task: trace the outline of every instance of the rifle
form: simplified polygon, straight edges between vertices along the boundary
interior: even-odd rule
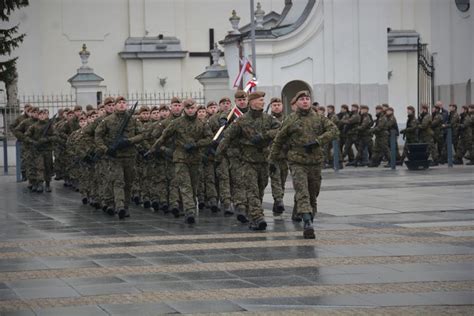
[[[55,114],[54,115],[51,119],[50,118],[47,124],[44,128],[42,132],[42,137],[46,137],[48,132],[48,131],[53,123],[55,118],[57,115],[57,113]]]
[[[119,143],[122,141],[124,132],[129,123],[130,119],[134,113],[138,104],[138,100],[129,112],[130,113],[126,113],[124,118],[122,121],[117,134],[112,144],[109,148],[108,153],[112,155],[110,156],[115,156],[116,152],[119,148]]]

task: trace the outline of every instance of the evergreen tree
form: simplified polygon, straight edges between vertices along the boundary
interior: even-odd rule
[[[6,29],[0,28],[0,56],[10,56],[13,50],[18,47],[25,37],[25,34],[17,34],[19,25],[17,25]],[[15,83],[17,78],[16,63],[18,57],[1,62],[0,63],[0,81],[4,82],[7,89],[7,96],[10,85]],[[0,0],[0,20],[8,23],[11,12],[15,10],[28,5],[28,0]]]

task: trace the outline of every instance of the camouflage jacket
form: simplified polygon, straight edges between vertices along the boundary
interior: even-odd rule
[[[106,117],[100,122],[95,130],[94,138],[98,154],[103,156],[112,145],[118,135],[119,130],[122,123],[125,118],[125,115],[129,115],[128,111],[124,112],[115,112]],[[143,137],[135,120],[131,118],[128,123],[127,127],[126,127],[122,136],[130,141],[132,145],[128,147],[117,150],[116,155],[117,158],[130,158],[135,157],[137,153],[134,144],[140,142]]]
[[[375,125],[371,130],[373,134],[377,137],[386,137],[389,135],[387,126],[388,124],[386,116],[381,113],[379,115],[378,113],[375,121]]]
[[[252,163],[259,163],[266,162],[267,160],[270,144],[280,128],[281,124],[276,118],[263,112],[250,109],[250,110],[228,127],[224,134],[224,138],[219,145],[217,151],[218,156],[226,153],[231,144],[238,144],[240,151],[240,156],[242,160]]]
[[[419,135],[420,141],[427,141],[429,137],[430,138],[433,137],[433,130],[431,129],[432,119],[430,114],[428,113],[421,113],[418,120]]]
[[[31,144],[35,150],[40,152],[47,151],[51,151],[53,148],[53,144],[56,139],[54,132],[53,126],[51,123],[48,128],[49,119],[43,121],[39,120],[31,125],[28,129],[25,134],[25,142]]]
[[[201,155],[200,157],[199,148],[206,147],[212,142],[212,133],[208,124],[200,120],[195,116],[191,117],[184,115],[170,122],[161,135],[152,146],[151,151],[153,151],[157,148],[162,148],[170,139],[174,140],[175,149],[173,153],[173,162],[176,162],[192,164],[201,164]],[[194,148],[186,148],[186,146],[190,146],[191,144]]]
[[[29,127],[36,123],[38,120],[32,117],[30,117],[24,120],[17,126],[15,128],[13,131],[13,133],[18,140],[22,142],[26,141],[25,140],[25,134]]]
[[[335,124],[325,117],[318,114],[311,110],[307,111],[298,110],[297,112],[289,116],[288,120],[284,122],[283,126],[274,139],[270,155],[270,161],[276,161],[282,158],[282,150],[284,144],[288,144],[289,148],[287,158],[290,163],[294,163],[308,165],[320,165],[323,160],[323,152],[321,148],[339,136],[339,132]],[[319,146],[315,146],[310,152],[304,146],[315,141],[319,143]]]
[[[437,136],[441,135],[441,130],[443,122],[443,117],[441,113],[437,112],[436,112],[431,115],[431,128],[433,132],[434,135]]]
[[[357,128],[361,122],[361,118],[358,112],[351,112],[346,117],[341,120],[341,123],[344,124],[343,132],[348,136],[357,136],[358,132]]]
[[[373,120],[370,114],[366,113],[360,115],[360,123],[358,127],[357,126],[358,136],[361,137],[370,137],[370,130],[373,124]]]
[[[448,120],[446,128],[447,127],[451,127],[454,136],[459,134],[458,133],[460,117],[458,113],[454,111],[455,112],[449,112]]]
[[[12,133],[15,134],[14,129],[21,124],[21,122],[29,118],[30,117],[25,114],[27,113],[22,113],[24,114],[19,115],[12,124],[10,124],[9,128]]]
[[[414,115],[414,114],[407,118],[406,128],[404,130],[404,134],[406,141],[406,142],[411,143],[417,142],[417,136],[418,130],[417,132],[418,126],[417,121]]]
[[[469,139],[472,137],[473,117],[467,113],[462,113],[460,116],[459,133],[460,137],[467,139]]]
[[[395,130],[398,137],[399,133],[399,130],[397,121],[394,115],[393,114],[389,116],[387,115],[385,115],[385,116],[387,120],[387,129],[389,133],[390,136],[390,130]]]

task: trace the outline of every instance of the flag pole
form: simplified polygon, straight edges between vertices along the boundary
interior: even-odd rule
[[[251,39],[252,59],[252,66],[254,74],[252,75],[257,78],[256,56],[255,37],[255,15],[254,8],[255,8],[254,4],[254,0],[250,0],[250,6],[251,26],[251,33],[250,31]]]

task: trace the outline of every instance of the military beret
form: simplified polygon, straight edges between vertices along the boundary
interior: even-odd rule
[[[94,108],[92,105],[88,104],[86,107],[86,111],[90,111],[95,109]]]
[[[39,108],[37,107],[32,107],[30,111],[30,112],[37,113],[39,112]]]
[[[261,91],[256,91],[251,93],[250,93],[248,97],[248,101],[250,102],[251,101],[265,96],[265,92]]]
[[[317,107],[319,107],[319,102],[316,101],[312,103],[312,106]]]
[[[119,96],[115,99],[115,103],[117,103],[121,101],[126,101],[125,97],[121,96]]]
[[[74,106],[74,111],[82,111],[82,106],[78,105]]]
[[[160,113],[162,111],[166,111],[164,110],[168,111],[169,109],[168,105],[164,104],[161,104],[158,109],[159,109]]]
[[[277,103],[281,103],[282,101],[281,99],[277,97],[273,97],[272,99],[271,97],[270,104],[277,102]]]
[[[453,107],[456,109],[457,109],[457,105],[455,104],[451,104],[448,106]]]
[[[97,115],[98,113],[98,111],[96,110],[92,110],[88,112],[87,115],[89,117],[93,115]]]
[[[309,97],[311,97],[310,92],[306,90],[301,90],[303,91],[299,91],[295,96],[295,100],[297,101],[300,97],[304,96]]]
[[[216,101],[211,100],[211,101],[208,102],[206,106],[207,107],[213,106],[217,106],[217,105]]]
[[[343,108],[347,110],[349,109],[348,105],[346,104],[342,104],[341,106],[341,110]]]
[[[384,107],[388,108],[389,106],[389,104],[385,103],[384,104],[383,102],[382,107]]]
[[[148,106],[143,105],[143,107],[142,105],[138,111],[138,114],[140,114],[144,112],[149,112],[150,110]]]
[[[407,110],[411,110],[411,111],[415,112],[415,108],[412,106],[407,106]]]
[[[156,106],[152,106],[150,109],[150,112],[157,111],[159,110],[159,107],[155,105]]]
[[[293,97],[290,102],[290,105],[294,105],[296,102],[296,97]]]
[[[206,107],[203,105],[198,105],[197,110],[206,110]]]
[[[359,105],[357,104],[353,104],[350,106],[358,109],[359,107]]]
[[[328,110],[329,108],[334,109],[335,109],[334,105],[327,105]]]
[[[185,107],[190,107],[196,104],[196,101],[194,99],[190,98],[183,101],[184,108]]]
[[[176,97],[172,97],[171,102],[170,100],[170,104],[179,103],[181,103],[182,102],[180,98]]]
[[[50,112],[46,109],[40,109],[37,111],[39,113],[37,114],[48,113]]]
[[[235,99],[244,98],[248,97],[247,96],[247,93],[245,91],[241,90],[237,90],[234,95]]]
[[[224,97],[219,100],[219,104],[220,104],[226,101],[231,102],[231,101],[228,97]]]
[[[426,104],[422,104],[421,107],[423,109],[429,109],[429,106]]]
[[[383,109],[382,105],[378,105],[374,108],[377,110],[383,110]]]
[[[440,105],[442,104],[435,104],[434,107],[439,108],[443,107]]]
[[[462,109],[468,110],[469,108],[469,106],[468,105],[464,105],[463,104]]]
[[[105,108],[105,105],[103,104],[99,104],[97,107],[98,110]]]
[[[115,99],[112,97],[106,97],[104,101],[104,106],[113,103],[111,104],[115,103]]]
[[[368,110],[370,108],[366,105],[362,105],[361,104],[360,109],[364,109]]]
[[[393,107],[388,107],[387,110],[388,111],[394,112],[394,111]]]
[[[318,106],[318,112],[320,110],[324,112],[325,112],[326,108],[323,106]]]

